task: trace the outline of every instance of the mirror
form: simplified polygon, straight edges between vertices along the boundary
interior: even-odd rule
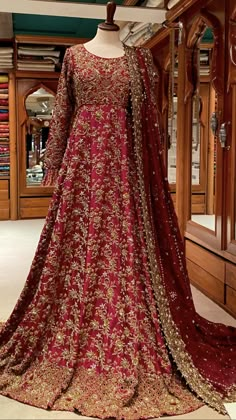
[[[173,93],[172,102],[172,107],[171,116],[169,111],[168,124],[168,180],[170,184],[175,184],[176,182],[176,152],[177,130],[177,113],[178,99],[176,93],[176,92]]]
[[[28,95],[25,101],[25,105],[28,118],[26,124],[26,139],[25,143],[26,147],[25,154],[26,152],[26,186],[35,186],[40,185],[44,175],[44,169],[43,158],[45,150],[45,147],[49,131],[49,127],[55,100],[55,95],[41,87],[29,95]]]
[[[192,211],[191,220],[210,230],[215,231],[215,216],[214,212],[215,200],[215,184],[216,162],[216,151],[214,135],[211,130],[210,124],[211,114],[215,111],[216,99],[215,91],[210,79],[210,70],[213,45],[213,36],[210,28],[206,28],[201,38],[197,56],[197,67],[199,78],[199,86],[192,99],[193,110],[192,117]]]
[[[177,90],[178,68],[178,49],[176,45],[175,35],[176,37],[175,31],[172,31],[171,36],[170,42],[171,46],[170,56],[169,75],[168,98],[168,129],[167,144],[168,154],[167,158],[168,164],[168,180],[169,184],[176,184],[176,162],[177,128],[177,115],[178,103]]]

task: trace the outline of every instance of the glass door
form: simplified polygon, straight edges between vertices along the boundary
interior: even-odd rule
[[[201,28],[204,28],[201,34],[196,29],[195,38],[195,70],[197,73],[197,82],[192,100],[192,195],[191,220],[188,224],[187,231],[215,248],[221,249],[223,238],[223,225],[222,216],[224,211],[222,198],[223,196],[223,164],[224,154],[222,145],[220,141],[220,129],[223,122],[224,108],[224,87],[223,83],[224,75],[224,53],[222,32],[219,32],[220,28],[210,26],[210,18],[206,22],[202,16]],[[204,43],[205,34],[212,37],[211,42]],[[220,49],[222,57],[219,63],[219,53]],[[198,20],[198,29],[200,25]]]

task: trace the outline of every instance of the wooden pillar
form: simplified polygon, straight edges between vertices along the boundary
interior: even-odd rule
[[[15,76],[12,71],[9,75],[9,111],[10,119],[9,124],[10,124],[9,128],[10,132],[10,216],[11,220],[16,220],[18,217],[18,187],[17,164],[17,156],[16,121],[16,91]]]
[[[179,45],[178,52],[178,88],[177,92],[178,98],[177,123],[177,137],[176,160],[176,210],[178,218],[181,235],[184,236],[187,222],[191,217],[191,193],[192,188],[191,173],[192,151],[192,104],[191,95],[185,104],[186,98],[186,60],[188,60],[188,52],[186,46],[186,40],[184,35],[182,41],[183,42]]]

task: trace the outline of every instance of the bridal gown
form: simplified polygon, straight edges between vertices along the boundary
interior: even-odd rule
[[[132,97],[131,90],[136,90],[138,81],[131,80],[132,67],[137,73],[137,63],[142,61],[147,68],[149,58],[140,50],[140,60],[135,62],[127,51],[123,57],[106,59],[93,55],[81,44],[68,49],[64,59],[45,157],[47,171],[44,186],[57,179],[48,214],[25,286],[13,312],[0,334],[0,393],[22,402],[46,409],[76,411],[84,415],[104,418],[131,419],[148,418],[185,413],[196,409],[206,402],[222,411],[221,396],[230,393],[236,380],[235,330],[209,323],[195,313],[184,263],[183,249],[174,214],[166,212],[171,204],[164,177],[158,173],[155,150],[146,151],[138,161],[134,132],[139,122],[133,118],[138,95]],[[147,187],[151,192],[154,180],[161,183],[159,199],[153,191],[145,201],[150,215],[145,219],[143,211],[143,195],[140,189],[140,161],[147,162],[145,180],[152,178]],[[156,254],[150,258],[150,242],[145,229],[148,220],[156,239]],[[144,139],[151,127],[146,127],[150,113],[143,121]],[[158,270],[159,287],[151,268],[153,263]],[[156,211],[152,203],[162,203]],[[149,110],[150,102],[142,112]],[[165,212],[162,224],[161,211]],[[140,78],[146,75],[142,70]]]

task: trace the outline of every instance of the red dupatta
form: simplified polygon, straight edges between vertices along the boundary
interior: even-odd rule
[[[132,109],[135,156],[138,170],[140,194],[142,199],[142,214],[146,237],[151,276],[162,327],[169,350],[178,369],[192,390],[207,403],[221,412],[225,412],[222,400],[229,401],[236,400],[236,329],[207,321],[196,313],[192,297],[184,253],[184,245],[178,227],[178,223],[165,174],[163,162],[157,111],[154,90],[154,73],[151,53],[147,49],[125,47],[130,72]]]

